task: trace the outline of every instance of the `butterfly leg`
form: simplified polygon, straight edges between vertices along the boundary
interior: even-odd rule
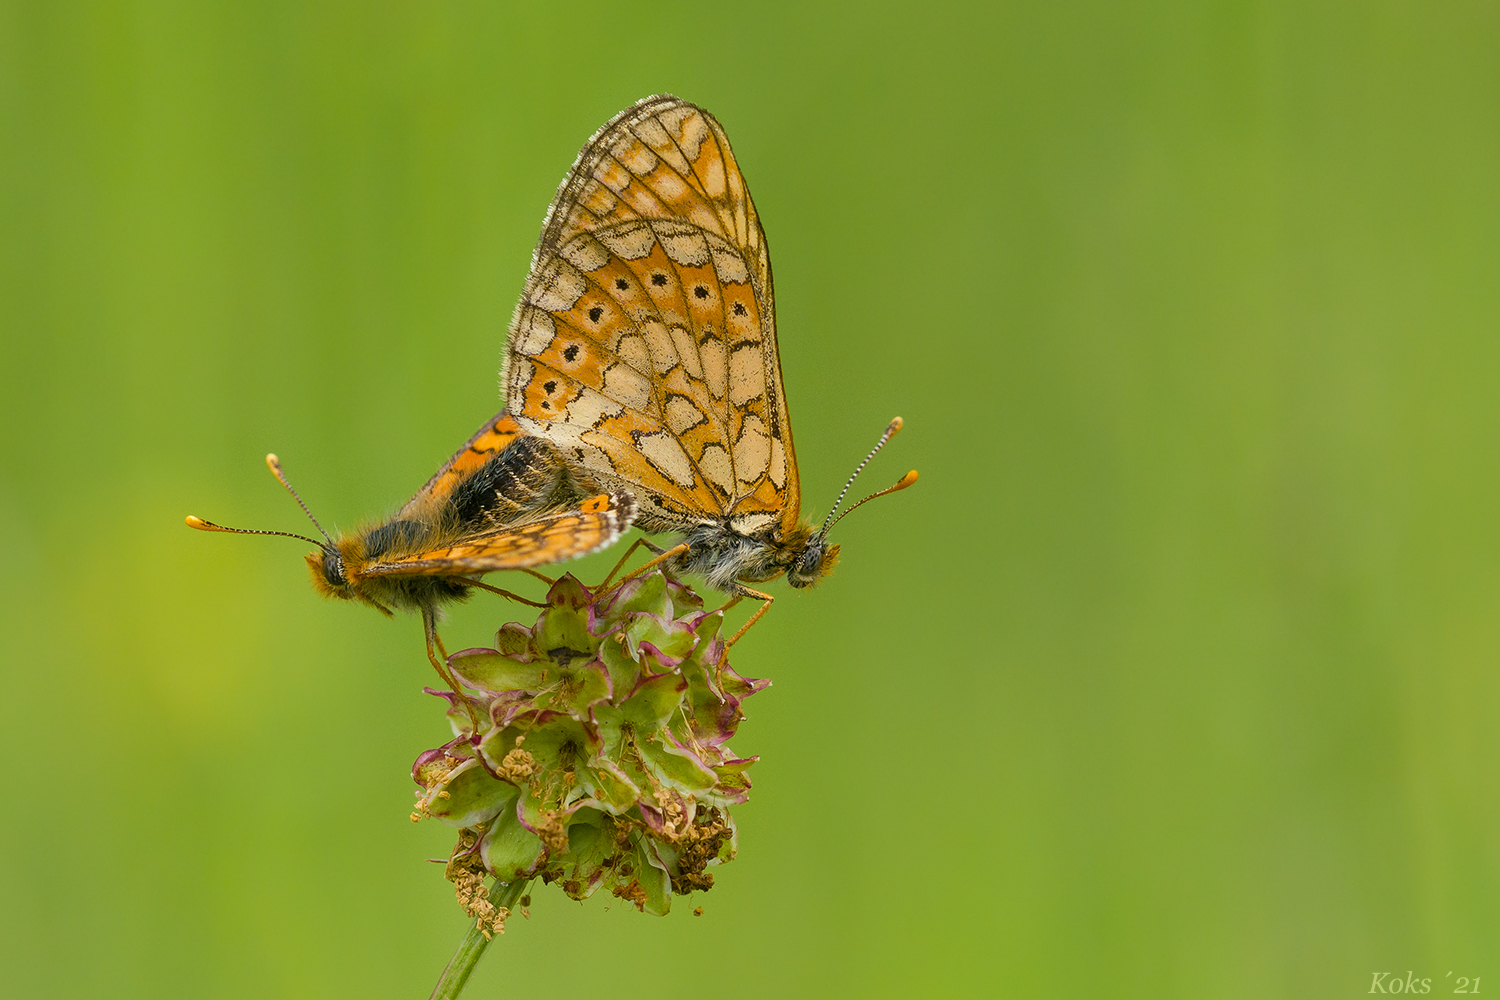
[[[758,599],[764,602],[761,606],[751,617],[725,644],[726,650],[741,638],[770,608],[774,601],[774,596],[748,588],[742,587],[720,610],[727,610],[746,597]]]
[[[524,572],[546,583],[550,588],[556,584],[556,580],[528,567],[517,567],[519,571]]]
[[[657,554],[661,554],[662,550],[652,544],[643,536],[634,541],[598,587],[593,588],[596,593],[605,591],[614,577],[623,567],[633,553],[640,547],[644,545]]]
[[[546,608],[550,605],[543,603],[535,602],[508,591],[492,586],[477,580],[466,580],[464,585],[474,586],[522,604],[537,608]]]
[[[431,608],[425,607],[422,610],[427,652],[430,661],[440,677],[451,689],[456,699],[462,702],[470,718],[473,736],[478,737],[479,725],[472,703],[462,693],[458,683],[445,666],[447,655],[436,630],[435,615]],[[437,654],[441,652],[441,660]]]
[[[619,582],[619,586],[645,573],[680,554],[687,552],[691,546],[687,543],[683,542],[671,548],[661,552],[652,559],[625,576]]]

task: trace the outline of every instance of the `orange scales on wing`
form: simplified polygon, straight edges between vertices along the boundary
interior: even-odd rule
[[[760,221],[722,127],[705,110],[664,95],[642,101],[606,124],[584,147],[548,212],[525,291],[513,319],[504,382],[509,407],[524,430],[545,437],[601,483],[635,491],[640,508],[637,523],[648,531],[681,531],[689,548],[672,562],[677,571],[701,571],[717,587],[770,600],[742,585],[786,573],[793,586],[808,586],[831,569],[837,550],[824,541],[832,516],[817,534],[800,518],[800,487],[777,350],[770,262]],[[880,443],[900,429],[894,420]]]

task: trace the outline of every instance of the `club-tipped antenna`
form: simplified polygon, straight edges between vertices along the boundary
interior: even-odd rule
[[[903,477],[890,487],[873,493],[859,501],[846,510],[824,530],[824,534],[845,517],[864,504],[879,497],[905,489],[917,481],[918,475],[917,470],[910,470]]]
[[[293,533],[269,530],[242,529],[224,526],[190,515],[185,518],[187,526],[200,530],[206,531],[247,534],[274,535],[293,538],[309,542],[321,548],[324,544],[306,536]]]
[[[333,540],[313,515],[298,493],[290,484],[286,478],[276,455],[272,453],[266,456],[267,465],[280,483],[288,490],[305,513],[327,540],[329,545],[333,545]]]
[[[903,420],[900,416],[893,418],[875,445],[859,464],[846,482],[837,499],[826,518],[818,537],[825,538],[833,525],[859,506],[877,497],[905,488],[916,481],[917,475],[914,469],[891,487],[866,497],[835,519],[835,515],[856,478],[879,451],[903,427]]]
[[[197,530],[246,534],[274,535],[302,540],[326,550],[334,545],[333,540],[313,515],[301,498],[287,480],[275,454],[268,454],[265,461],[276,478],[291,494],[304,512],[325,538],[326,543],[299,534],[281,531],[234,528],[224,526],[190,515],[184,520],[188,526]]]

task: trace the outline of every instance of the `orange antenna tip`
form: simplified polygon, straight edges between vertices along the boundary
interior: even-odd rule
[[[205,531],[244,534],[274,535],[294,538],[311,543],[322,548],[324,543],[298,534],[268,530],[243,529],[227,527],[190,515],[185,518],[185,522],[189,527]]]
[[[333,539],[312,514],[310,510],[290,483],[283,472],[278,457],[273,453],[266,455],[266,463],[275,477],[293,497],[311,521],[331,544]]]
[[[823,524],[819,532],[819,538],[826,538],[831,527],[855,508],[851,508],[840,515],[835,515],[856,478],[875,455],[904,425],[903,419],[898,416],[891,420],[875,445],[860,463],[846,482]],[[865,498],[856,507],[874,498],[909,486],[916,478],[916,473],[913,469],[894,486]]]

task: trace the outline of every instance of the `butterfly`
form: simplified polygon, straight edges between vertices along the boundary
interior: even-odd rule
[[[278,535],[309,541],[319,548],[306,556],[315,589],[329,597],[363,602],[390,616],[395,608],[421,612],[429,657],[442,680],[459,690],[444,666],[447,656],[435,629],[440,606],[466,599],[473,588],[482,588],[525,603],[533,602],[481,582],[478,577],[491,571],[521,569],[582,556],[611,545],[631,524],[637,512],[634,498],[626,489],[602,490],[587,475],[562,459],[553,444],[528,434],[504,411],[485,424],[393,517],[334,538],[325,531],[287,480],[275,455],[267,455],[267,464],[324,536],[324,541],[286,532],[228,528],[190,515],[185,522],[196,530]]]
[[[644,99],[613,118],[586,143],[547,212],[521,299],[513,315],[501,380],[508,411],[522,430],[551,442],[565,460],[607,488],[631,492],[637,499],[636,525],[647,532],[677,532],[683,542],[659,557],[673,573],[700,573],[717,589],[764,602],[731,643],[770,608],[772,596],[745,585],[785,575],[793,588],[809,587],[831,571],[839,551],[825,540],[853,476],[818,532],[801,519],[798,472],[777,347],[772,276],[765,234],[724,130],[709,112],[668,94]],[[891,487],[865,498],[864,502],[911,485],[918,475],[912,470]],[[854,475],[902,426],[896,417]]]

